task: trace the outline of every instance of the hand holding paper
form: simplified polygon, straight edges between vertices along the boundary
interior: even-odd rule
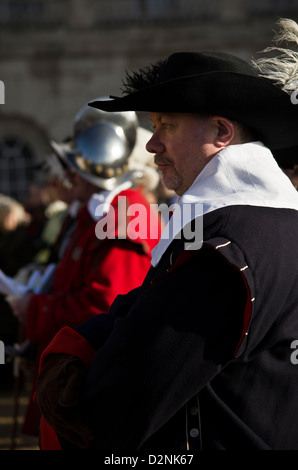
[[[26,284],[24,284],[15,279],[8,276],[0,269],[0,293],[4,294],[12,309],[14,314],[21,322],[25,321],[28,306],[33,294],[49,291],[56,266],[55,264],[49,264],[46,268],[40,269],[34,269],[29,278]]]

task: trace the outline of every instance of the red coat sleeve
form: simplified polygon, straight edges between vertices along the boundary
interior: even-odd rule
[[[34,342],[38,342],[42,339],[49,341],[58,330],[66,325],[77,326],[93,316],[108,311],[110,306],[117,295],[126,293],[141,284],[150,266],[149,257],[143,253],[140,245],[127,240],[114,240],[105,242],[97,252],[89,251],[85,258],[80,275],[81,281],[68,292],[55,292],[48,294],[40,294],[33,296],[28,309],[26,324],[26,337]]]
[[[43,360],[48,354],[59,353],[64,353],[77,356],[83,361],[87,368],[90,368],[94,355],[94,350],[86,340],[81,335],[71,328],[65,326],[54,338],[48,347],[44,351],[42,354],[39,367],[42,368]],[[41,450],[61,450],[59,440],[55,432],[46,422],[43,417],[41,417],[40,426],[40,446]]]

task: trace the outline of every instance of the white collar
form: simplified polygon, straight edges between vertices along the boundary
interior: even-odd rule
[[[128,181],[118,186],[112,191],[106,190],[96,193],[92,195],[88,202],[88,210],[90,215],[94,221],[98,221],[108,213],[111,204],[116,195],[132,186],[132,181]]]
[[[182,208],[184,204],[201,205],[201,214],[196,210],[195,216],[203,215],[225,206],[238,205],[243,205],[278,208],[286,208],[298,210],[298,193],[289,179],[278,166],[270,150],[260,142],[253,142],[244,144],[228,146],[217,154],[205,167],[188,190],[180,197],[177,203],[183,213]],[[193,213],[187,220],[187,216],[182,219],[180,214],[175,219],[175,210],[173,215],[166,227],[159,242],[152,252],[152,265],[156,266],[173,239],[193,217]]]

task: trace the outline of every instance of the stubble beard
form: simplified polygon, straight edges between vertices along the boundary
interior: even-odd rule
[[[161,181],[162,181],[164,185],[167,189],[175,191],[178,195],[179,189],[180,187],[181,189],[182,181],[179,175],[178,175],[175,171],[173,175],[169,176],[164,175],[164,174],[161,170],[160,175]]]
[[[166,174],[170,172],[168,171],[164,172],[161,170],[159,170],[160,178],[164,185],[167,189],[175,191],[175,192],[178,191],[182,184],[182,180],[181,178],[176,171],[175,167],[172,164],[168,159],[162,156],[156,154],[155,159],[155,164],[159,163],[160,164],[165,163],[170,165],[171,169],[171,174]]]

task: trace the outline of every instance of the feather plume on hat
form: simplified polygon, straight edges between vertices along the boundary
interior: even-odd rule
[[[275,34],[273,41],[277,46],[266,47],[261,53],[278,53],[273,57],[261,57],[257,59],[252,59],[252,65],[257,69],[259,76],[269,79],[276,85],[280,87],[284,91],[289,94],[298,89],[298,52],[293,50],[295,46],[298,47],[298,24],[293,20],[285,18],[280,18],[277,23],[280,29]],[[283,42],[290,43],[293,45],[293,49],[284,48],[278,46]]]

